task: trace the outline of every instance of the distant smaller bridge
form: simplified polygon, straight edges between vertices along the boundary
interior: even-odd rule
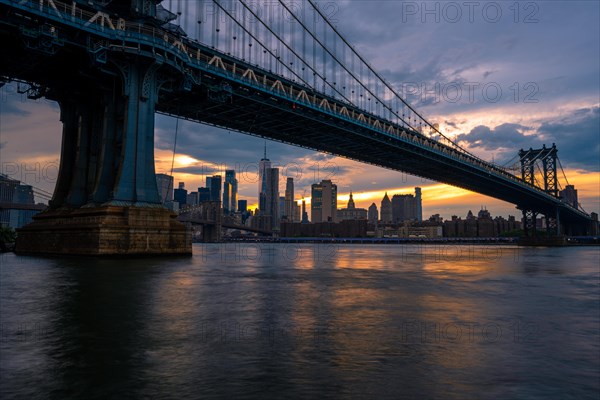
[[[38,204],[13,203],[9,202],[0,202],[0,210],[31,210],[42,211],[46,209],[48,205]]]
[[[242,231],[257,233],[265,235],[271,235],[274,233],[272,231],[236,224],[228,222],[221,222],[220,226],[224,228],[232,229],[236,229]],[[206,220],[189,216],[182,214],[177,219],[181,222],[185,222],[190,223],[194,225],[214,225],[216,224],[214,220]]]
[[[273,235],[273,231],[240,225],[223,217],[221,207],[221,202],[217,201],[207,201],[195,207],[189,208],[182,210],[177,218],[179,222],[189,223],[202,226],[202,242],[218,242],[222,240],[221,232],[222,228],[237,229],[237,230],[257,233],[265,235]]]

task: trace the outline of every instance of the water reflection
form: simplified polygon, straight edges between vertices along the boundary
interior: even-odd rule
[[[445,246],[227,244],[223,245],[195,245],[193,258],[130,260],[56,259],[3,256],[0,272],[0,314],[2,330],[0,348],[1,398],[164,398],[183,397],[197,398],[334,397],[399,398],[497,398],[519,393],[526,397],[592,397],[600,389],[596,379],[600,370],[598,336],[598,252],[593,249],[549,249],[533,251],[508,247]]]

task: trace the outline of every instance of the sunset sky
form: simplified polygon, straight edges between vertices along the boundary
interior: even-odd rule
[[[337,27],[371,65],[398,89],[428,120],[439,124],[441,131],[481,158],[501,164],[513,158],[520,149],[555,144],[569,182],[578,189],[580,202],[587,212],[600,212],[600,5],[596,1],[477,2],[481,7],[470,10],[459,3],[461,16],[441,2],[353,1],[326,2],[331,6],[329,15]],[[379,206],[383,194],[412,193],[416,185],[422,188],[424,219],[437,212],[445,218],[486,207],[495,216],[520,215],[514,205],[432,181],[283,144],[267,142],[268,157],[281,169],[280,194],[284,193],[286,176],[295,177],[297,198],[310,196],[310,185],[322,179],[332,179],[338,186],[338,207],[344,207],[351,190],[358,207],[368,207],[373,201]],[[58,105],[46,100],[31,101],[17,92],[16,83],[0,88],[0,155],[3,173],[48,191],[53,190],[60,153],[61,131]],[[255,205],[257,197],[257,169],[265,140],[196,123],[180,121],[174,166],[175,182],[185,182],[189,191],[204,185],[205,177],[226,169],[237,169],[239,181],[239,197]],[[157,114],[155,136],[156,172],[170,173],[174,141],[175,119]],[[492,99],[485,89],[501,89],[501,94]],[[421,8],[425,3],[438,14],[426,14]],[[561,172],[561,186],[566,184]]]

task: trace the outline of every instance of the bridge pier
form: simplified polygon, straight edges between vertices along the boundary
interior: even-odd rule
[[[37,215],[32,223],[18,230],[16,252],[31,254],[125,255],[158,254],[191,254],[191,234],[172,212],[163,207],[159,199],[154,166],[154,115],[158,92],[156,72],[161,64],[145,63],[132,59],[115,63],[114,75],[98,74],[92,79],[78,79],[74,82],[58,85],[49,92],[49,96],[60,104],[63,132],[60,167],[55,191],[48,210]]]
[[[537,232],[536,221],[538,213],[531,210],[524,209],[522,210],[523,218],[523,228],[525,237],[537,237]]]

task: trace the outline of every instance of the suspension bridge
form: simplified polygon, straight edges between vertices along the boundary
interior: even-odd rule
[[[450,139],[402,98],[395,88],[371,67],[328,19],[325,11],[311,0],[298,4],[281,0],[264,9],[246,1],[74,0],[0,0],[0,48],[4,56],[0,62],[2,82],[16,81],[28,84],[27,94],[31,98],[49,98],[60,105],[63,136],[59,177],[49,208],[19,233],[18,251],[29,253],[118,254],[158,253],[179,254],[191,252],[190,239],[182,224],[160,205],[154,170],[154,116],[155,112],[315,150],[453,185],[515,204],[523,213],[528,234],[534,233],[536,215],[545,215],[555,233],[586,233],[592,218],[575,204],[567,203],[558,198],[557,147],[520,152],[521,176],[475,156]],[[541,162],[541,181],[535,178]]]

